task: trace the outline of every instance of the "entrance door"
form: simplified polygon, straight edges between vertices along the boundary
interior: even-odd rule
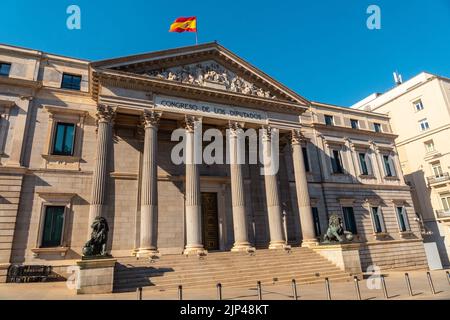
[[[203,243],[206,250],[219,250],[219,244],[218,211],[218,204],[217,193],[211,192],[205,192],[201,193],[202,223],[202,227]]]

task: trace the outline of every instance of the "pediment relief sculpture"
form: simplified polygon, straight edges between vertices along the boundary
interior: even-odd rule
[[[174,67],[165,69],[153,70],[146,73],[148,76],[187,84],[208,87],[212,87],[229,91],[239,93],[274,99],[277,98],[269,91],[263,89],[247,81],[213,61],[207,61],[207,62]]]

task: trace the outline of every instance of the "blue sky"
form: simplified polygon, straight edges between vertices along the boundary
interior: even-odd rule
[[[398,70],[407,79],[422,71],[426,71],[450,77],[450,0],[363,0],[227,1],[132,0],[128,1],[78,0],[31,1],[17,0],[2,0],[2,18],[0,22],[0,42],[37,49],[53,53],[94,60],[152,51],[195,44],[195,36],[191,33],[177,34],[168,32],[171,21],[180,16],[198,16],[199,42],[217,41],[243,58],[308,99],[341,105],[350,105],[373,92],[383,92],[393,86],[392,72]],[[71,3],[81,7],[81,30],[68,30],[66,26],[66,9]],[[381,7],[381,30],[369,30],[366,26],[367,15],[366,10],[371,3]]]

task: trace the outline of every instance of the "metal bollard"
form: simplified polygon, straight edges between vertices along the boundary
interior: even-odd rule
[[[355,289],[357,297],[358,300],[362,300],[361,295],[359,284],[359,280],[357,276],[354,276]]]
[[[449,285],[450,285],[450,275],[449,271],[446,271],[446,274]]]
[[[138,287],[140,288],[137,288],[137,298],[138,300],[142,300],[142,287]]]
[[[216,288],[217,286],[217,298],[218,300],[222,300],[222,287],[221,283],[217,283]]]
[[[385,299],[389,299],[389,297],[385,281],[384,275],[380,275],[382,286],[383,291]]]
[[[258,296],[258,300],[262,300],[262,293],[261,282],[259,281],[257,281],[257,288]]]
[[[292,279],[292,286],[293,296],[294,300],[298,300],[298,296],[297,289],[296,280],[294,279]]]
[[[413,296],[413,293],[410,281],[409,274],[407,273],[405,273],[405,278],[407,286],[408,291],[410,296]]]
[[[325,284],[327,296],[328,301],[329,300],[331,300],[331,295],[330,286],[329,279],[327,278],[325,278]]]
[[[427,276],[430,288],[431,291],[434,296],[436,293],[433,282],[431,276],[430,272],[427,272]]]
[[[178,298],[179,300],[183,300],[182,287],[182,285],[179,285],[178,288]]]

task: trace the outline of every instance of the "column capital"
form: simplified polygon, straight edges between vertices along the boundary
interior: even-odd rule
[[[157,111],[153,110],[144,110],[142,117],[142,123],[144,127],[145,128],[158,127],[159,125],[160,119],[162,115],[162,112]]]
[[[102,104],[98,104],[100,105],[97,105],[97,111],[96,115],[97,119],[97,122],[111,122],[113,119],[115,115],[115,109],[110,106]]]
[[[229,121],[227,126],[229,130],[231,136],[237,136],[239,130],[243,130],[244,126],[244,124],[243,122],[233,121]]]
[[[262,135],[263,141],[268,141],[269,143],[272,139],[272,135],[277,129],[272,127],[269,125],[265,126],[262,126]]]
[[[185,128],[188,132],[194,132],[196,122],[201,122],[201,117],[190,115],[186,115],[183,124]]]
[[[293,145],[298,145],[304,143],[307,139],[303,134],[301,130],[299,129],[292,129],[290,137],[292,146]]]

